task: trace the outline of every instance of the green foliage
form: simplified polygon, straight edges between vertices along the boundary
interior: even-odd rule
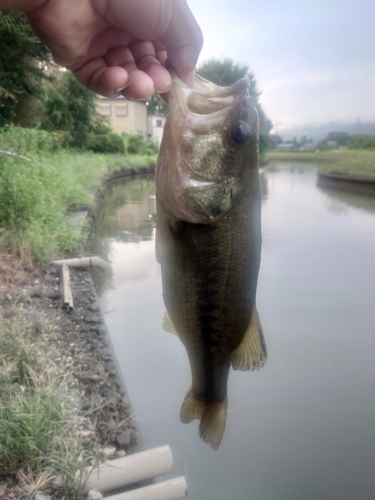
[[[155,142],[151,141],[144,140],[143,136],[139,134],[128,134],[124,133],[123,135],[125,140],[126,150],[129,155],[144,155],[149,156],[154,155],[158,153],[158,146]]]
[[[221,86],[230,86],[242,78],[247,77],[250,82],[249,92],[254,104],[258,110],[259,118],[259,124],[260,140],[259,145],[261,155],[269,147],[269,133],[272,127],[272,124],[265,114],[259,102],[260,93],[257,88],[257,85],[254,74],[250,71],[247,65],[242,66],[233,62],[230,58],[222,60],[216,59],[211,59],[205,62],[199,67],[197,71],[199,75]]]
[[[50,316],[41,316],[36,322],[21,315],[16,305],[10,318],[0,324],[0,470],[2,474],[17,475],[19,480],[30,487],[30,499],[46,484],[50,484],[56,476],[60,477],[63,484],[59,493],[72,500],[82,500],[87,479],[87,468],[92,459],[96,464],[102,456],[101,447],[97,439],[90,443],[84,442],[79,433],[84,417],[79,411],[80,394],[78,384],[68,373],[61,377],[58,373],[54,362],[57,352],[45,338],[54,328],[54,318]]]
[[[336,142],[338,146],[347,146],[350,142],[352,138],[353,137],[349,134],[345,132],[331,132],[325,137],[324,142],[332,141]]]
[[[17,117],[17,107],[19,102],[25,95],[29,95],[41,98],[43,93],[40,82],[47,77],[43,67],[50,60],[48,51],[34,34],[24,14],[18,11],[0,11],[0,42],[2,49],[0,53],[0,126],[14,121]]]
[[[75,78],[71,72],[66,71],[56,77],[55,85],[48,88],[48,97],[44,104],[47,116],[46,120],[42,126],[47,130],[69,131],[69,136],[66,136],[67,145],[81,149],[87,148],[89,138],[89,134],[94,132],[99,127],[103,128],[103,120],[97,111],[95,104],[95,94],[90,91]],[[110,130],[107,125],[107,130]]]
[[[154,143],[146,143],[135,135],[139,150],[143,151],[143,156],[129,156],[125,157],[123,153],[115,155],[103,155],[92,152],[80,153],[65,150],[61,148],[62,137],[57,133],[10,126],[0,130],[0,150],[12,152],[15,156],[0,153],[0,250],[8,249],[26,256],[30,255],[39,260],[50,258],[57,253],[72,250],[79,241],[81,237],[69,216],[71,210],[90,207],[93,201],[93,189],[109,171],[129,167],[135,168],[155,164],[157,147]],[[120,139],[121,143],[118,147],[124,147],[124,138],[114,134],[114,144]],[[155,154],[150,155],[151,149]]]
[[[59,134],[42,130],[32,129],[12,126],[6,126],[0,129],[0,149],[7,150],[20,155],[37,155],[43,153],[49,153],[61,149],[62,145],[62,138]]]
[[[68,131],[72,129],[74,124],[72,116],[70,112],[67,100],[55,87],[51,87],[49,91],[49,95],[47,99],[44,103],[47,118],[43,124],[43,127],[47,130],[55,130]]]
[[[17,317],[11,321],[3,322],[0,328],[0,471],[6,474],[13,474],[26,464],[28,468],[35,471],[39,469],[44,462],[54,443],[58,434],[62,437],[66,425],[70,405],[66,405],[67,395],[67,384],[54,383],[51,374],[52,363],[48,357],[48,353],[52,357],[52,351],[45,353],[46,349],[36,334],[33,323],[26,324]]]
[[[47,89],[47,98],[44,103],[45,110],[47,118],[42,125],[45,130],[64,132],[64,146],[90,150],[102,153],[125,153],[125,147],[121,136],[112,131],[105,119],[98,113],[95,102],[96,95],[90,91],[75,78],[70,71],[57,73],[55,84]]]
[[[351,149],[355,149],[374,150],[375,148],[375,136],[373,135],[359,135],[354,137],[353,137],[350,143],[349,144],[349,148]]]
[[[272,149],[276,149],[278,145],[279,144],[283,143],[283,139],[279,136],[274,134],[269,136],[269,148]]]
[[[169,112],[169,107],[167,103],[161,98],[159,94],[153,94],[148,100],[146,103],[147,107],[147,113],[150,114],[162,115],[166,116]]]
[[[30,254],[39,259],[53,253],[57,249],[66,250],[72,247],[79,237],[66,216],[64,202],[57,184],[62,177],[48,164],[48,159],[42,164],[15,158],[1,157],[0,162],[0,247],[7,249],[15,248],[21,253]]]
[[[120,135],[113,132],[108,132],[104,134],[89,134],[87,142],[87,149],[88,149],[97,153],[116,153],[125,154],[125,144],[123,139]]]

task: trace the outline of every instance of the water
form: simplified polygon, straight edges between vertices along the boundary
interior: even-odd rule
[[[189,367],[185,350],[177,337],[163,331],[161,325],[164,309],[161,293],[160,269],[154,258],[154,224],[148,213],[153,212],[153,183],[138,179],[114,187],[107,197],[97,233],[97,246],[102,256],[111,260],[114,275],[98,283],[102,307],[146,447],[170,444],[175,458],[175,468],[172,476],[185,475],[191,500],[337,500],[374,500],[375,493],[375,198],[321,190],[316,185],[316,170],[311,165],[279,166],[265,169],[261,177],[263,196],[262,216],[263,232],[263,248],[257,300],[269,352],[268,364],[257,373],[231,372],[229,382],[229,408],[226,431],[220,449],[216,453],[198,438],[198,421],[183,425],[179,419],[180,406],[190,383]]]

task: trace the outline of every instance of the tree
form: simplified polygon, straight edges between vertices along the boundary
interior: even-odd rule
[[[110,131],[110,127],[98,112],[95,103],[96,96],[77,80],[70,71],[64,71],[55,77],[54,85],[47,88],[47,97],[45,100],[44,105],[47,118],[42,125],[42,128],[51,131],[65,131],[69,133],[69,145],[74,147],[83,148],[87,147],[90,139],[90,134],[102,134]]]
[[[269,133],[272,127],[272,124],[265,114],[259,102],[260,93],[257,88],[257,85],[254,74],[250,71],[247,65],[242,66],[233,62],[231,59],[228,58],[223,60],[211,59],[205,62],[197,69],[197,73],[201,76],[221,86],[231,86],[241,78],[246,77],[250,80],[250,85],[249,92],[254,104],[258,111],[259,117],[260,137],[260,141],[259,145],[261,153],[265,151],[269,144]]]
[[[326,137],[323,142],[334,141],[339,145],[344,146],[348,145],[352,138],[349,133],[343,132],[330,132]]]
[[[270,149],[276,149],[279,144],[283,143],[283,141],[282,137],[274,134],[269,136],[269,145]]]
[[[161,98],[159,94],[154,94],[146,101],[147,109],[147,113],[150,114],[161,115],[166,116],[169,112],[169,108],[167,103]]]
[[[11,10],[9,11],[0,11],[0,44],[2,48],[0,52],[0,126],[17,121],[17,116],[23,107],[19,105],[24,101],[26,96],[32,96],[38,99],[42,98],[43,92],[40,81],[48,77],[44,70],[45,64],[50,61],[48,51],[34,34],[24,14],[18,11]]]

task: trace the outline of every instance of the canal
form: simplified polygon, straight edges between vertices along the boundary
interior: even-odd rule
[[[264,168],[261,173],[263,246],[257,301],[268,348],[268,363],[258,372],[231,372],[229,380],[229,407],[226,430],[219,450],[215,452],[198,438],[198,420],[187,425],[180,422],[179,411],[190,382],[190,371],[186,352],[178,338],[162,329],[164,311],[159,264],[155,260],[154,182],[152,176],[123,179],[107,189],[93,237],[93,250],[112,263],[112,273],[96,277],[96,285],[104,315],[146,448],[169,444],[175,458],[174,476],[186,475],[190,500],[337,500],[374,500],[375,493],[375,198],[319,188],[314,165],[282,164]]]

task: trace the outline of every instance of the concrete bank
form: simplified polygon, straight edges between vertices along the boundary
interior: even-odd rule
[[[318,186],[323,188],[339,190],[363,195],[374,196],[375,194],[375,179],[372,178],[349,176],[343,174],[333,173],[320,172],[318,175]]]

